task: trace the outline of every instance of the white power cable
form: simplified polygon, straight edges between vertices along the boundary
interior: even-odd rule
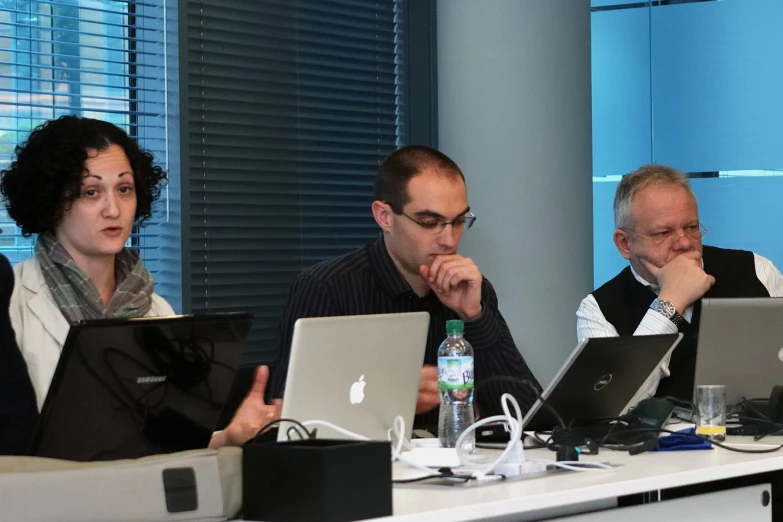
[[[525,461],[524,452],[522,448],[522,423],[523,417],[520,406],[514,397],[505,392],[501,397],[501,404],[504,414],[490,417],[477,421],[462,432],[455,443],[457,454],[461,463],[470,464],[471,459],[464,449],[466,439],[470,433],[487,424],[495,422],[506,422],[511,430],[509,442],[501,453],[499,457],[482,469],[473,472],[473,477],[479,480],[488,480],[490,475],[498,465],[505,462],[516,446],[520,454],[514,456],[518,464]],[[392,427],[387,432],[387,437],[391,444],[392,460],[397,460],[411,467],[425,472],[431,475],[442,475],[442,473],[407,458],[403,454],[403,448],[411,449],[411,445],[405,437],[405,420],[401,415],[394,418]],[[531,462],[538,462],[564,469],[574,471],[612,470],[611,466],[603,463],[574,461],[570,462],[554,461],[543,459],[526,459]],[[347,437],[359,440],[372,440],[367,437],[345,429],[327,421],[315,419],[303,422],[303,427],[318,426],[327,427]],[[511,414],[510,407],[513,407],[515,416]]]
[[[409,466],[426,472],[430,475],[439,473],[435,470],[428,468],[406,458],[402,454],[402,448],[405,444],[410,445],[405,439],[405,424],[404,419],[400,416],[396,416],[393,422],[393,427],[387,433],[392,444],[392,460],[398,460]],[[302,425],[307,428],[314,426],[318,426],[327,427],[345,436],[353,439],[366,441],[371,439],[367,437],[345,429],[327,421],[316,419],[303,422]],[[397,442],[396,447],[392,438],[392,431],[397,437]],[[287,439],[290,440],[290,434]]]
[[[405,419],[401,416],[395,416],[392,427],[387,432],[387,439],[394,444],[394,437],[395,435],[398,441],[396,453],[401,453],[403,447],[406,449],[411,450],[413,446],[405,437]]]
[[[402,453],[403,446],[412,447],[405,437],[405,419],[401,416],[396,416],[393,422],[392,428],[387,431],[387,435],[392,447],[392,461],[397,460],[410,467],[427,472],[428,475],[442,475],[439,471],[433,469],[418,463],[405,457]],[[394,443],[394,437],[397,437],[397,444]]]
[[[510,452],[514,449],[515,445],[519,445],[520,455],[517,456],[520,461],[524,461],[524,453],[521,446],[522,424],[523,417],[520,406],[514,397],[511,394],[505,393],[501,396],[501,404],[504,414],[502,415],[491,417],[476,422],[463,431],[463,432],[458,438],[455,445],[461,462],[467,462],[468,460],[464,454],[464,443],[466,438],[478,428],[491,422],[495,422],[499,420],[506,421],[511,429],[509,442],[496,460],[484,468],[474,472],[474,476],[481,477],[492,473],[499,464],[505,461]],[[513,406],[516,416],[511,415],[509,405]]]
[[[600,462],[582,461],[555,461],[544,459],[528,459],[529,461],[538,462],[564,469],[572,471],[579,471],[612,470],[612,466],[608,464]]]
[[[366,441],[371,440],[370,438],[350,431],[327,421],[321,420],[315,419],[317,420],[311,420],[301,423],[304,427],[317,426],[327,427],[336,431],[344,436],[358,440],[362,440]]]

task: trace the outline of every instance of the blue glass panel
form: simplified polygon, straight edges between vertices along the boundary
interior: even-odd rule
[[[783,3],[779,0],[728,0],[719,2],[702,2],[652,8],[653,147],[654,160],[690,172],[782,168],[783,162],[783,98],[780,94],[783,81]]]
[[[783,190],[783,176],[767,176],[765,177],[738,177],[695,179],[691,183],[700,205],[700,219],[708,230],[705,243],[721,247],[751,250],[772,260],[778,268],[783,268],[783,233],[780,228],[783,223],[783,206],[780,201]]]
[[[593,166],[594,177],[626,173],[651,160],[651,135],[649,47],[649,8],[633,8],[621,10],[595,12],[591,14],[592,22],[592,60]]]

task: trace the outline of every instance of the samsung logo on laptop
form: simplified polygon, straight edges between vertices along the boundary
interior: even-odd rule
[[[166,375],[162,376],[147,376],[139,377],[135,380],[137,384],[145,384],[162,383],[166,381]]]
[[[608,374],[604,375],[595,383],[593,387],[595,391],[599,391],[606,387],[611,382],[612,378],[612,374]]]

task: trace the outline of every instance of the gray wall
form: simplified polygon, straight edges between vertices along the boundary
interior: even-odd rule
[[[470,204],[480,220],[463,237],[461,254],[471,256],[498,291],[501,310],[523,355],[542,384],[546,385],[576,344],[575,312],[581,299],[593,288],[590,20],[590,0],[439,0],[437,14],[439,148],[458,162],[466,174]]]

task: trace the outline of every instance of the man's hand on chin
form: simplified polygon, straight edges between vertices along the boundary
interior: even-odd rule
[[[681,314],[685,309],[696,301],[702,298],[715,282],[715,278],[704,271],[701,254],[697,251],[691,251],[679,255],[671,260],[662,267],[658,267],[646,260],[641,259],[646,268],[654,276],[660,288],[659,299],[671,302],[677,311]]]
[[[421,264],[419,271],[421,275],[438,298],[444,305],[457,313],[462,320],[469,321],[476,320],[482,313],[481,296],[482,275],[473,260],[457,254],[437,255],[430,267]]]

